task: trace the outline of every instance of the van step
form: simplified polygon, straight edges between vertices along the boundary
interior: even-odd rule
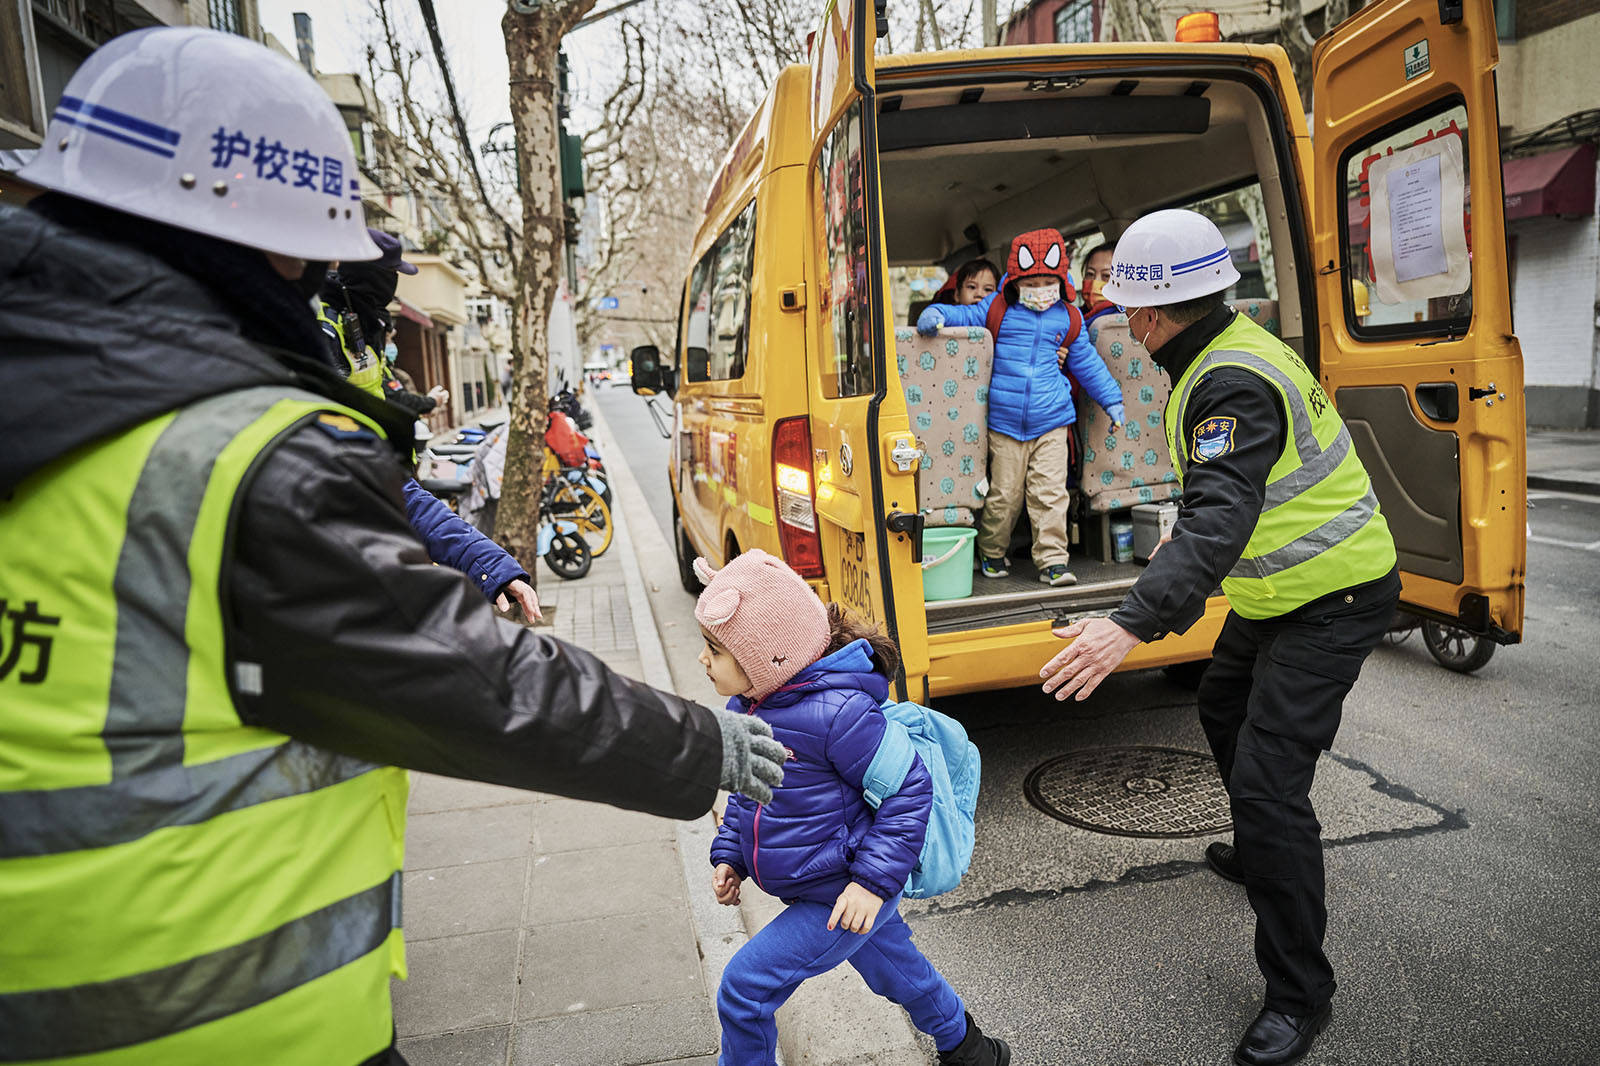
[[[1059,588],[1042,585],[1030,562],[1014,560],[1010,576],[999,580],[974,576],[972,597],[925,603],[928,634],[959,632],[1058,618],[1114,608],[1142,572],[1142,567],[1132,564],[1105,563],[1088,559],[1075,559],[1070,566],[1079,579],[1077,585]]]

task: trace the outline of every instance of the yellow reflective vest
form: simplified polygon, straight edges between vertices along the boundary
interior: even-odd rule
[[[1256,374],[1279,394],[1288,422],[1283,451],[1269,473],[1263,506],[1241,558],[1222,582],[1222,589],[1234,611],[1251,620],[1278,616],[1334,591],[1383,577],[1397,563],[1393,541],[1366,472],[1352,446],[1350,435],[1322,387],[1294,351],[1243,315],[1238,315],[1194,360],[1174,384],[1164,415],[1168,444],[1180,481],[1194,458],[1189,451],[1187,406],[1195,384],[1211,370],[1231,366]]]
[[[318,301],[318,321],[323,330],[337,346],[344,356],[348,366],[348,382],[381,399],[384,395],[384,360],[369,344],[359,353],[352,352],[348,344],[341,314],[323,302]]]
[[[30,476],[0,508],[0,611],[8,612],[0,653],[0,1063],[199,1066],[268,1061],[285,1066],[354,1066],[390,1046],[390,975],[405,976],[398,903],[407,789],[404,772],[331,752],[240,721],[233,692],[260,692],[260,673],[242,662],[230,678],[220,586],[232,515],[248,473],[278,439],[312,418],[349,430],[373,422],[310,394],[266,386],[215,396],[83,446]]]

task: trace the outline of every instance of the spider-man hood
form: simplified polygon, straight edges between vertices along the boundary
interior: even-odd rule
[[[1070,303],[1076,299],[1076,290],[1068,271],[1066,244],[1059,232],[1051,227],[1022,233],[1013,240],[1007,264],[1005,283],[1005,299],[1009,304],[1017,301],[1016,281],[1031,276],[1048,276],[1058,278],[1062,285],[1061,300]]]

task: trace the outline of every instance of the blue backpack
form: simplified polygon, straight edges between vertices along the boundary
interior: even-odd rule
[[[863,796],[873,809],[899,791],[916,755],[920,756],[932,779],[933,801],[924,845],[904,891],[905,898],[925,898],[954,890],[968,869],[974,848],[974,823],[981,769],[979,752],[959,723],[946,715],[912,702],[885,701],[880,707],[889,725],[863,780]]]

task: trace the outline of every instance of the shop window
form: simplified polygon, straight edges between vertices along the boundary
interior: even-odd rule
[[[1054,13],[1054,41],[1062,43],[1089,43],[1095,40],[1094,31],[1093,6],[1091,0],[1070,0]]]
[[[1361,291],[1354,283],[1345,287],[1346,319],[1354,336],[1370,338],[1464,332],[1472,317],[1470,165],[1466,143],[1467,111],[1458,101],[1415,114],[1346,152],[1341,166],[1346,198],[1342,221],[1344,260],[1351,281],[1364,287],[1368,314],[1357,315]]]

